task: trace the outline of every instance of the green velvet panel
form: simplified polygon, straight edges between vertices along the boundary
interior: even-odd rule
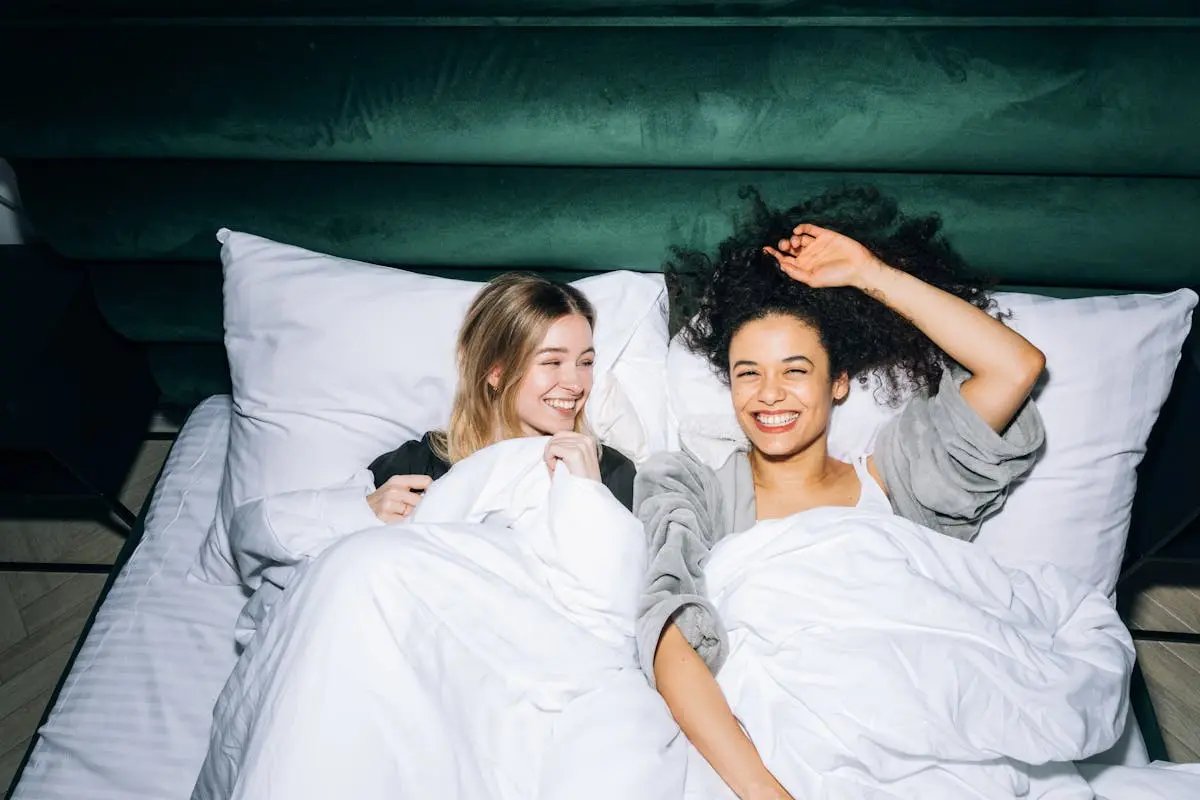
[[[211,262],[154,262],[138,264],[91,264],[92,283],[97,301],[109,323],[122,335],[135,341],[166,343],[221,343],[223,335],[222,314],[222,276],[220,264],[215,260]],[[504,269],[439,269],[421,269],[423,273],[484,282]],[[537,272],[550,279],[565,282],[587,276],[589,272],[542,269]]]
[[[732,215],[746,208],[737,191],[744,184],[756,184],[770,203],[788,204],[846,182],[871,182],[895,196],[912,212],[940,212],[950,241],[974,267],[1008,282],[1086,286],[1175,285],[1200,283],[1200,226],[1180,223],[1200,208],[1200,180],[1049,178],[1001,176],[656,170],[606,170],[285,163],[59,161],[15,163],[25,202],[42,235],[64,256],[88,260],[209,260],[218,254],[214,232],[222,225],[344,257],[400,266],[659,270],[671,244],[710,249],[730,232]]]
[[[1071,0],[1049,3],[1039,0],[973,0],[969,3],[952,0],[854,0],[850,2],[820,2],[812,0],[740,0],[736,2],[699,2],[695,0],[536,0],[485,0],[7,0],[0,17],[57,20],[66,15],[122,15],[163,18],[227,16],[245,18],[379,16],[391,18],[419,16],[446,16],[525,17],[531,15],[573,18],[604,15],[625,17],[684,16],[707,18],[804,16],[825,17],[1013,17],[1157,17],[1195,14],[1195,5],[1187,0]]]
[[[1200,28],[703,28],[531,28],[273,27],[233,27],[0,30],[0,73],[22,77],[6,86],[0,153],[8,157],[91,157],[381,161],[412,163],[826,169],[830,170],[1039,174],[1200,176],[1200,101]]]
[[[226,352],[222,344],[186,343],[152,343],[147,343],[147,352],[151,367],[162,394],[162,403],[185,407],[191,407],[213,394],[227,394],[231,392],[231,383]]]

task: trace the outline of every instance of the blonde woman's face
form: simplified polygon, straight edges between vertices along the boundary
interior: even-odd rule
[[[559,319],[550,327],[535,353],[523,380],[518,389],[517,414],[523,432],[530,436],[550,435],[573,430],[577,416],[582,412],[593,385],[593,367],[595,356],[591,326],[583,316],[569,315]]]

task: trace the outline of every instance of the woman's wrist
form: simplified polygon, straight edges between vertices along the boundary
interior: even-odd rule
[[[873,254],[869,254],[858,268],[854,277],[853,287],[873,297],[877,300],[881,300],[888,283],[888,278],[894,276],[895,270]]]
[[[872,254],[867,256],[856,272],[856,279],[853,285],[861,291],[878,299],[885,286],[890,273],[894,273],[894,269]]]
[[[782,800],[790,796],[774,777],[768,773],[765,777],[751,785],[739,796],[744,800]]]

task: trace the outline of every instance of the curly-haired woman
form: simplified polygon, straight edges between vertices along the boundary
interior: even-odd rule
[[[740,798],[788,798],[739,724],[714,677],[727,654],[726,634],[714,608],[704,595],[703,566],[716,541],[757,523],[827,506],[857,507],[897,514],[957,539],[972,540],[982,520],[1002,503],[1010,483],[1030,470],[1045,433],[1029,395],[1046,362],[1041,351],[988,313],[994,302],[940,236],[937,217],[908,218],[874,189],[859,189],[828,194],[781,213],[771,210],[755,196],[755,215],[721,246],[715,264],[697,252],[678,252],[668,271],[707,275],[697,314],[684,328],[684,342],[728,382],[737,419],[750,444],[716,470],[708,469],[687,452],[660,454],[644,464],[635,482],[635,511],[648,528],[652,555],[638,633],[641,664],[695,748]],[[913,400],[877,437],[874,452],[847,463],[829,456],[826,437],[833,408],[848,395],[851,379],[864,380],[873,369],[884,376],[884,389],[893,401],[915,389]],[[703,511],[697,524],[679,524],[672,515],[682,501]]]

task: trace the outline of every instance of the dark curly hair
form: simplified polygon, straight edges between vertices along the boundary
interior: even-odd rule
[[[896,202],[870,186],[830,191],[782,212],[769,207],[755,189],[742,189],[741,196],[750,200],[751,214],[737,225],[736,232],[720,244],[715,261],[699,251],[676,248],[664,267],[671,292],[672,332],[682,325],[684,345],[706,359],[723,380],[728,381],[730,343],[735,333],[748,322],[774,314],[788,314],[814,327],[829,356],[832,377],[844,373],[865,383],[871,370],[882,372],[884,401],[895,404],[908,392],[923,388],[934,393],[949,357],[911,322],[856,288],[811,288],[790,278],[762,248],[775,245],[803,221],[833,230],[857,240],[884,262],[959,297],[985,311],[992,312],[996,303],[988,294],[993,282],[967,271],[965,264],[939,233],[942,224],[937,216],[909,217],[901,213]]]

